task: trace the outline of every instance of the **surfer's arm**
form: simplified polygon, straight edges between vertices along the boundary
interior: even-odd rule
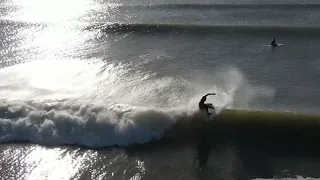
[[[209,93],[205,95],[205,97],[209,95],[217,95],[214,93]]]

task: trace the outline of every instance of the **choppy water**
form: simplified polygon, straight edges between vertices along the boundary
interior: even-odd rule
[[[313,114],[319,112],[320,65],[318,48],[320,44],[320,4],[316,1],[273,1],[269,0],[251,1],[137,1],[95,1],[91,0],[47,1],[30,0],[26,1],[2,0],[0,4],[0,119],[1,163],[0,170],[2,179],[186,179],[277,178],[319,177],[317,152],[310,156],[298,147],[317,146],[314,141],[281,147],[281,142],[271,145],[280,149],[257,146],[256,141],[241,143],[202,147],[208,152],[207,169],[199,171],[194,165],[196,147],[190,144],[177,147],[175,143],[150,145],[132,149],[130,145],[137,143],[142,144],[163,137],[163,133],[178,122],[190,119],[197,111],[198,102],[202,95],[209,92],[216,92],[217,96],[207,99],[217,107],[217,114],[225,108],[236,108],[300,112]],[[274,36],[283,47],[272,48],[269,44]],[[202,144],[217,144],[217,139],[206,138]],[[292,157],[283,156],[283,151],[293,152]],[[106,148],[114,145],[122,148]],[[65,144],[74,145],[68,148]]]

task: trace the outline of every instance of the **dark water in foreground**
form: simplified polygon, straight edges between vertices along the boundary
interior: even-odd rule
[[[125,147],[114,147],[88,148],[76,145],[70,146],[44,146],[26,143],[7,143],[0,146],[1,167],[0,171],[3,179],[127,179],[255,179],[259,178],[268,179],[307,179],[319,176],[319,153],[320,147],[316,141],[320,138],[318,121],[319,116],[310,117],[299,115],[285,116],[280,114],[272,116],[267,113],[261,113],[261,118],[249,118],[258,116],[253,112],[243,114],[239,111],[233,112],[234,119],[218,118],[213,121],[207,122],[194,121],[184,125],[180,125],[172,129],[171,133],[166,132],[164,137],[159,140],[147,143]],[[234,113],[240,113],[236,117]]]

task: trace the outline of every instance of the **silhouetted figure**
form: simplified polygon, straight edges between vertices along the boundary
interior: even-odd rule
[[[207,94],[201,98],[201,99],[199,103],[199,109],[203,111],[204,109],[208,115],[212,115],[211,114],[208,109],[210,108],[215,109],[211,103],[207,103],[205,104],[206,99],[208,95],[215,95],[215,93],[209,93]]]
[[[273,47],[277,47],[278,45],[277,43],[276,45],[275,39],[277,38],[274,37],[271,43],[271,44]]]

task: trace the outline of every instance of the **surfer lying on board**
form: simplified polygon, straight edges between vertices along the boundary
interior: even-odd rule
[[[202,97],[199,103],[199,109],[202,110],[206,110],[207,114],[208,114],[210,115],[211,113],[210,114],[208,109],[210,108],[215,109],[211,103],[206,103],[208,104],[203,103],[206,101],[208,95],[215,95],[215,93],[210,93],[206,94],[206,95]]]

